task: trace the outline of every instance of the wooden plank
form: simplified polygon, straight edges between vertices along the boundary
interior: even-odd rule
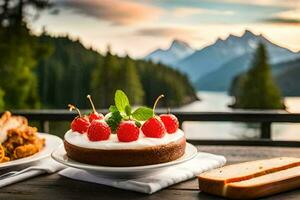
[[[101,185],[77,181],[62,177],[57,174],[50,175],[43,175],[20,183],[5,187],[0,189],[0,199],[12,199],[17,200],[21,199],[30,200],[41,199],[45,200],[50,199],[68,199],[72,200],[93,199],[111,199],[111,200],[124,198],[129,199],[144,199],[155,200],[161,199],[172,200],[176,199],[191,200],[195,199],[199,200],[223,199],[199,192],[196,179],[187,181],[173,186],[151,195],[128,191],[118,189]],[[300,149],[296,148],[261,147],[249,147],[227,146],[213,146],[203,145],[197,147],[199,151],[221,154],[227,158],[229,164],[253,160],[269,158],[281,156],[300,156]],[[300,191],[298,190],[293,191],[267,198],[267,200],[291,199],[292,200],[300,199]]]
[[[300,141],[289,141],[279,140],[261,139],[241,140],[213,140],[199,139],[201,140],[193,139],[188,139],[188,142],[193,144],[196,145],[216,145],[220,146],[224,145],[229,146],[256,146],[275,147],[296,147],[296,148],[300,147]]]
[[[300,113],[290,113],[283,111],[268,111],[264,110],[260,111],[242,110],[238,110],[223,112],[195,112],[183,111],[175,109],[171,111],[177,116],[180,121],[209,121],[248,122],[281,122],[300,123]],[[17,110],[11,111],[15,114],[27,116],[26,117],[31,120],[38,120],[61,121],[68,121],[73,119],[77,115],[76,112],[70,112],[66,109],[64,110]],[[157,114],[164,113],[167,111],[165,109],[161,109],[156,111]],[[107,110],[99,110],[99,112],[106,113],[109,111]],[[82,112],[86,113],[90,111],[84,109]]]
[[[283,123],[287,122],[292,123],[300,123],[300,113],[290,113],[283,111],[277,110],[273,111],[263,110],[238,110],[223,112],[190,112],[173,109],[172,111],[178,118],[180,122],[180,128],[185,121],[201,121],[232,122],[259,123],[261,126],[261,138],[265,139],[269,139],[269,141],[263,141],[258,144],[262,145],[273,146],[300,146],[300,142],[294,141],[272,141],[271,124],[274,122],[279,122]],[[32,121],[36,121],[40,122],[41,126],[41,131],[45,132],[49,132],[49,121],[70,121],[77,115],[76,112],[70,112],[67,109],[63,110],[15,110],[11,112],[18,115],[22,115],[26,117]],[[242,141],[238,140],[234,141],[225,141],[219,140],[217,141],[211,140],[209,144],[213,145],[219,143],[219,144],[236,145],[250,145],[252,141]],[[164,108],[159,110],[157,110],[157,114],[166,112]],[[109,110],[100,110],[99,112],[106,114]],[[87,110],[82,111],[87,114],[88,110]]]

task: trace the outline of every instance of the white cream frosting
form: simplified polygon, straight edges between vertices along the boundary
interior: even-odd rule
[[[141,131],[138,141],[128,142],[119,142],[116,134],[111,134],[109,139],[104,141],[90,141],[88,138],[86,132],[85,134],[81,134],[77,132],[73,132],[72,130],[67,131],[64,137],[65,140],[69,143],[73,145],[85,148],[96,149],[106,149],[104,150],[111,149],[138,149],[147,147],[151,147],[160,145],[164,145],[169,143],[174,142],[184,137],[184,133],[182,130],[178,129],[178,131],[172,134],[167,134],[167,132],[163,138],[153,138],[145,137]]]

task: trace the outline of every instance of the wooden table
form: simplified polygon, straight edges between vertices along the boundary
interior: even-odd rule
[[[54,174],[51,175],[42,175],[38,177],[9,186],[0,189],[0,199],[10,200],[27,199],[33,200],[38,199],[48,200],[46,199],[64,199],[77,200],[100,199],[104,200],[109,199],[123,199],[127,200],[134,199],[147,199],[152,200],[173,199],[189,200],[198,199],[223,199],[199,192],[196,178],[191,180],[175,185],[151,195],[143,194],[135,192],[127,191],[105,186],[73,180]],[[209,152],[223,155],[227,158],[228,164],[260,159],[282,156],[300,156],[300,148],[261,147],[250,147],[228,146],[198,146],[199,151]],[[264,199],[276,200],[283,199],[296,200],[300,200],[300,190],[295,190]]]

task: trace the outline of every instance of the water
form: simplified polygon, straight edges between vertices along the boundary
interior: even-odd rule
[[[186,133],[187,137],[191,139],[251,139],[259,137],[259,133],[258,124],[233,123],[229,122],[184,122],[183,128]],[[189,111],[229,111],[232,109],[228,107],[232,102],[232,98],[224,92],[206,92],[202,91],[198,93],[201,100],[192,103],[184,106],[179,109]],[[300,141],[300,124],[288,123],[272,123],[272,138],[275,140],[294,140]],[[285,97],[285,103],[287,107],[288,112],[300,113],[300,97]]]

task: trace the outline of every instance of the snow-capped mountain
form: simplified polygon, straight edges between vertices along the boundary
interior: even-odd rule
[[[293,59],[300,55],[285,48],[279,46],[273,43],[267,39],[262,35],[255,35],[250,31],[246,30],[242,36],[229,35],[225,40],[219,39],[213,44],[202,49],[196,51],[192,54],[178,61],[175,65],[179,70],[187,74],[191,80],[195,82],[205,75],[212,73],[220,68],[231,60],[248,54],[252,54],[255,50],[258,43],[261,42],[265,44],[267,48],[270,59],[270,61],[272,64]]]
[[[159,62],[171,66],[178,61],[192,54],[194,51],[186,42],[182,41],[176,39],[176,40],[173,41],[169,48],[165,50],[163,49],[158,49],[152,52],[143,59],[147,60],[150,60],[157,63]]]

